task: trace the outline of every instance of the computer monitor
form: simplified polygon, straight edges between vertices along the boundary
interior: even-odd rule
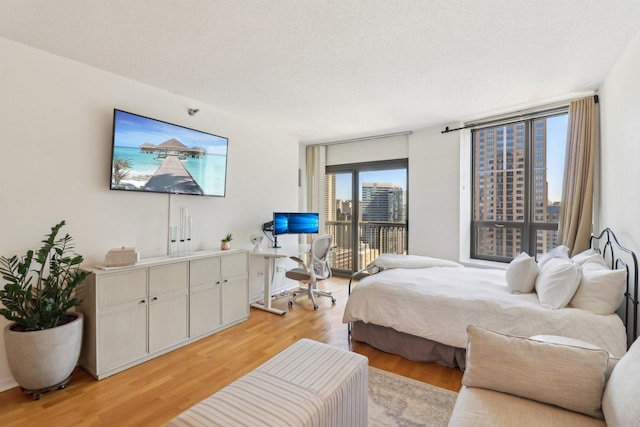
[[[273,235],[290,234],[314,234],[319,232],[319,214],[307,212],[297,213],[274,212],[273,217]]]
[[[319,214],[308,212],[299,213],[285,212],[274,212],[272,221],[263,224],[262,229],[265,234],[273,243],[273,248],[278,248],[277,236],[284,234],[314,234],[319,232]],[[270,232],[273,237],[272,240],[266,232]]]

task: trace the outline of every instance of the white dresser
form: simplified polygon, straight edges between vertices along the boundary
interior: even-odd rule
[[[83,348],[80,359],[81,366],[99,380],[246,320],[249,314],[248,287],[248,252],[244,250],[202,251],[183,257],[165,257],[144,259],[133,266],[105,269],[92,269],[79,294],[83,301],[78,310],[85,314]]]

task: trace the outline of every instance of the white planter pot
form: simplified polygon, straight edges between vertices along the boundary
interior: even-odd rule
[[[25,390],[40,390],[60,384],[69,377],[76,366],[79,358],[82,340],[83,316],[80,312],[69,313],[78,317],[74,321],[54,328],[39,331],[21,332],[12,331],[11,328],[14,324],[7,325],[4,330],[5,348],[10,370],[17,383]]]

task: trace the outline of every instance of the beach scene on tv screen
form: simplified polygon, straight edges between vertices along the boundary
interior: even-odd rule
[[[114,138],[111,185],[112,189],[212,196],[225,196],[225,187],[228,139],[222,137],[117,110],[114,117]]]

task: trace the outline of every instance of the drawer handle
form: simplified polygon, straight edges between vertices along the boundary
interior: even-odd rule
[[[222,282],[224,283],[228,283],[228,280],[226,279]]]
[[[146,300],[142,300],[138,303],[141,304],[147,303],[146,302]]]
[[[153,296],[152,301],[157,301],[158,299],[158,297],[154,297]]]
[[[220,285],[221,283],[222,282],[218,281],[217,280],[216,285]]]

